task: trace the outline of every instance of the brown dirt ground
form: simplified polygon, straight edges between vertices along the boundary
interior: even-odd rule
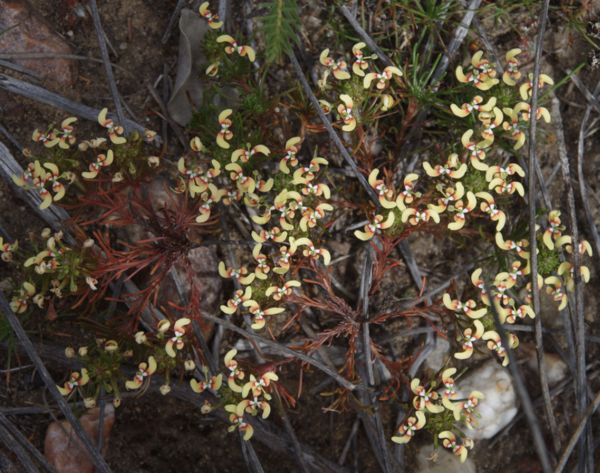
[[[108,463],[115,472],[161,472],[190,471],[238,472],[245,470],[235,435],[227,434],[225,426],[208,420],[197,411],[171,398],[158,395],[148,395],[136,400],[125,401],[118,410],[115,427],[111,436]],[[161,1],[104,0],[99,7],[106,33],[119,52],[118,64],[135,73],[136,80],[119,71],[115,72],[119,89],[147,128],[160,130],[160,122],[152,110],[159,109],[143,90],[143,79],[153,81],[161,74],[164,63],[171,64],[177,56],[177,32],[164,47],[159,43],[174,7],[174,3]],[[299,438],[328,458],[338,458],[356,416],[351,413],[341,415],[321,412],[328,400],[308,393],[308,389],[324,379],[319,373],[304,377],[305,390],[291,414],[292,423]],[[469,457],[474,459],[480,472],[521,471],[538,471],[531,439],[522,421],[493,449],[488,448],[490,441],[479,441]],[[22,144],[29,145],[31,130],[64,120],[65,113],[26,99],[0,92],[0,98],[4,111],[0,121]],[[71,89],[63,88],[48,80],[39,84],[75,101],[99,108],[112,106],[102,64],[80,61],[79,78]],[[32,0],[32,4],[52,24],[56,31],[73,42],[78,53],[99,57],[95,32],[90,19],[68,22],[58,12],[64,11],[66,0]],[[428,288],[432,287],[458,271],[463,261],[448,242],[414,236],[412,242],[419,266],[430,269]],[[584,61],[590,47],[577,33],[569,46],[568,35],[553,26],[547,36],[544,70],[556,79],[565,76],[564,68],[572,68]],[[5,182],[0,182],[0,223],[19,239],[24,239],[30,231],[39,233],[43,226],[10,191]],[[31,371],[12,373],[9,382],[0,382],[0,404],[5,407],[23,406],[42,402],[40,382],[28,381]],[[578,90],[567,84],[559,88],[569,156],[574,170],[579,125],[585,100]],[[50,325],[41,318],[28,321],[28,329],[40,328],[46,341],[63,345],[78,346],[85,338],[74,317],[65,317]],[[252,442],[266,472],[297,471],[296,460],[272,451],[258,442]],[[600,166],[599,136],[595,134],[587,143],[585,171],[588,184],[593,192],[600,194],[599,172]],[[588,333],[600,334],[598,319],[597,272],[595,263],[590,265],[592,280],[585,293]],[[44,416],[24,416],[14,420],[36,446],[41,449],[49,419]],[[354,245],[348,253],[354,256],[333,271],[333,275],[349,287],[360,272],[362,256]],[[500,52],[519,45],[517,34],[502,23],[498,26],[483,24]],[[358,434],[357,448],[350,452],[349,463],[353,462],[354,450],[358,458],[358,471],[379,471],[362,430]],[[403,265],[394,270],[392,280],[382,289],[398,296],[412,297],[416,294]],[[557,161],[556,148],[548,143],[540,148],[542,171],[547,176]],[[550,194],[566,216],[563,180],[557,177],[550,185]],[[561,397],[555,401],[560,431],[567,432],[563,409],[565,403],[574,412],[572,402]],[[383,415],[386,433],[393,430],[397,412],[385,405]],[[599,74],[584,68],[579,75],[588,88],[593,91]],[[314,15],[305,21],[315,50],[316,31],[323,25]],[[78,125],[79,136],[91,136],[99,131],[97,125],[81,120]],[[291,374],[286,377],[285,386],[292,393],[297,389],[297,370],[290,366]],[[409,339],[398,345],[397,349],[410,352],[421,341]],[[597,198],[592,197],[591,204],[596,222],[600,224],[600,208]],[[543,318],[550,323],[555,322],[559,315],[550,305]],[[415,440],[407,449],[407,465],[420,443]],[[406,327],[405,322],[393,322],[386,329],[392,332]],[[50,366],[52,374],[59,380],[66,374],[63,369]],[[174,157],[182,151],[177,144],[170,144],[168,153]],[[584,210],[579,208],[580,229],[586,234]],[[596,345],[589,345],[589,360],[597,358]],[[130,43],[126,26],[128,17],[132,20],[132,39]],[[12,275],[4,266],[0,266],[0,280]],[[13,147],[8,145],[20,162],[26,162]],[[530,336],[522,333],[521,340],[532,341]],[[233,344],[236,338],[229,336],[224,342]],[[529,387],[534,396],[538,395],[533,384]],[[74,36],[66,36],[70,29]]]

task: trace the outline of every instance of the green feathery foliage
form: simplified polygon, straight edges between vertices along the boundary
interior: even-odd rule
[[[299,42],[296,34],[296,30],[301,24],[301,20],[298,14],[298,8],[295,0],[277,0],[264,5],[270,9],[268,14],[264,19],[264,24],[262,28],[265,36],[266,52],[266,59],[270,62],[275,62],[279,61],[283,53],[291,52],[292,45],[291,40],[298,44]]]

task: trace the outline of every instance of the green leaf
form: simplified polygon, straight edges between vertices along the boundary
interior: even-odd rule
[[[296,32],[301,24],[301,20],[298,14],[298,8],[294,0],[277,0],[264,5],[270,9],[264,20],[262,30],[265,36],[266,52],[266,58],[268,62],[278,62],[283,54],[291,52],[292,48],[292,41],[299,45],[299,41]]]
[[[14,25],[2,31],[0,31],[0,36],[1,36],[14,28],[18,27],[19,26],[21,25],[19,24],[15,25]]]

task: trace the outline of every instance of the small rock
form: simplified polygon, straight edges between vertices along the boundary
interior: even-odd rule
[[[0,36],[0,50],[4,53],[51,53],[72,54],[71,48],[67,42],[53,32],[51,26],[41,15],[36,12],[26,0],[0,0],[0,31],[19,25]],[[76,61],[70,59],[56,58],[38,58],[34,59],[15,59],[14,63],[67,86],[72,85],[77,75],[77,66]]]
[[[194,281],[198,288],[201,295],[200,305],[201,309],[213,315],[217,315],[222,291],[222,279],[218,272],[219,260],[214,249],[207,247],[198,247],[188,251],[188,258],[194,277]],[[164,279],[158,294],[157,305],[167,307],[169,301],[183,307],[183,305],[176,287],[171,277]],[[179,259],[174,266],[180,279],[183,290],[189,296],[191,288],[189,284],[183,259]],[[207,341],[212,335],[213,322],[205,320],[201,322],[207,329],[201,328],[203,335]]]
[[[93,473],[95,468],[94,466],[70,439],[72,438],[79,442],[79,438],[76,433],[71,431],[71,426],[66,420],[61,423],[66,432],[64,432],[60,425],[55,422],[51,424],[47,431],[45,442],[45,456],[52,465],[61,473]],[[80,418],[81,423],[86,432],[96,445],[98,434],[100,408],[93,408]],[[115,421],[115,410],[111,403],[105,407],[104,418],[102,447],[102,455],[106,457],[109,435]]]
[[[476,468],[473,460],[468,457],[464,463],[460,463],[460,457],[451,453],[440,444],[438,451],[438,458],[436,462],[428,460],[434,449],[434,445],[426,445],[421,448],[417,456],[417,461],[419,466],[418,473],[476,473]]]
[[[450,343],[447,339],[437,335],[437,338],[434,351],[426,358],[425,362],[425,366],[433,371],[437,371],[441,369],[444,365],[446,358],[450,352]]]
[[[567,378],[568,374],[568,366],[564,360],[558,355],[546,352],[544,355],[547,368],[548,384],[551,389]],[[535,383],[538,383],[538,378],[539,374],[536,350],[534,345],[530,343],[521,343],[516,351],[519,357],[526,360],[525,364],[536,375]]]
[[[127,43],[123,42],[119,44],[119,49],[124,50],[126,50],[128,46]]]
[[[481,400],[475,410],[481,417],[478,419],[479,427],[464,432],[474,440],[488,439],[492,437],[509,423],[516,416],[518,409],[516,405],[517,398],[512,379],[507,368],[501,366],[495,359],[491,359],[474,370],[467,376],[458,380],[456,389],[459,399],[467,398],[472,391],[479,391],[484,394],[485,398]]]

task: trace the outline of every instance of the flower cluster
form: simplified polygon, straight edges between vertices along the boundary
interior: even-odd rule
[[[378,92],[387,89],[385,93],[378,93],[380,100],[379,108],[384,113],[394,106],[393,91],[390,86],[393,82],[394,77],[401,78],[403,74],[399,67],[389,66],[380,72],[374,71],[374,67],[367,59],[377,60],[377,55],[365,56],[362,50],[367,45],[361,41],[352,47],[352,52],[355,58],[352,68],[355,78],[348,72],[348,64],[343,60],[337,61],[329,56],[330,50],[325,48],[320,55],[320,63],[326,67],[321,78],[318,82],[321,89],[328,89],[327,78],[331,73],[339,81],[351,80],[352,83],[356,82],[356,87],[348,87],[352,94],[344,93],[339,94],[339,103],[336,108],[342,124],[341,129],[346,132],[351,132],[356,128],[358,121],[358,110],[369,93],[374,82]],[[324,99],[319,102],[324,113],[329,114],[335,106],[329,101]],[[370,68],[372,72],[365,73]]]
[[[251,373],[247,382],[242,385],[237,384],[237,380],[242,381],[246,375],[235,358],[238,350],[232,349],[226,355],[224,359],[226,367],[229,371],[227,384],[228,390],[221,389],[223,382],[223,373],[209,377],[205,372],[205,380],[200,382],[194,379],[190,382],[192,390],[197,393],[201,393],[206,390],[219,391],[223,398],[222,403],[226,411],[230,413],[229,419],[233,425],[227,429],[231,432],[238,429],[244,433],[244,440],[249,440],[253,434],[253,428],[244,418],[244,412],[255,416],[262,411],[261,418],[266,419],[272,410],[269,402],[272,398],[270,391],[272,383],[278,381],[278,377],[273,371],[266,371],[258,377]],[[214,407],[207,403],[203,412],[207,413]]]
[[[428,418],[443,418],[445,411],[450,411],[456,423],[462,421],[468,429],[473,429],[473,425],[477,426],[477,415],[475,408],[484,396],[478,391],[473,391],[466,400],[458,400],[458,395],[454,388],[456,382],[452,376],[457,372],[456,368],[448,368],[442,374],[441,392],[435,389],[436,383],[432,383],[431,389],[426,389],[418,378],[413,379],[411,383],[411,390],[416,395],[413,399],[414,415],[409,417],[399,428],[397,436],[392,437],[392,441],[401,444],[409,442],[417,431],[426,426]],[[453,432],[445,430],[438,433],[439,439],[444,439],[443,443],[445,447],[451,449],[454,454],[460,456],[462,463],[467,459],[468,448],[472,448],[473,442],[466,437],[462,445],[457,444],[456,436]]]

